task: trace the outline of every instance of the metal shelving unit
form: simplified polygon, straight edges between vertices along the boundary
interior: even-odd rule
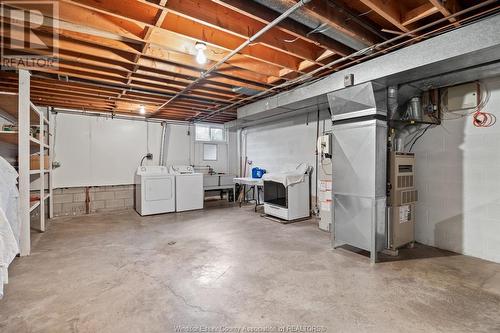
[[[32,229],[44,232],[46,228],[46,202],[48,202],[49,212],[48,217],[53,218],[52,185],[52,137],[51,115],[48,109],[45,113],[30,101],[30,73],[26,70],[19,70],[18,94],[0,92],[0,111],[11,121],[17,123],[18,131],[0,131],[0,142],[18,146],[19,195],[20,223],[20,248],[21,256],[29,256],[31,249],[31,233]],[[36,208],[40,209],[39,229],[33,227],[30,215]],[[40,167],[36,169],[30,169],[30,156],[37,153],[40,157]],[[31,135],[31,126],[38,126],[41,131],[38,138]],[[45,157],[48,153],[48,165],[44,165]],[[32,195],[37,195],[39,200],[31,200]]]

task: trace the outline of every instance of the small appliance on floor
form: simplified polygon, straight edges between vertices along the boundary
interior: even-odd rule
[[[141,216],[173,212],[175,211],[175,176],[169,173],[167,168],[163,166],[140,166],[137,170],[135,178],[136,190],[136,210]]]
[[[170,166],[169,171],[172,175],[175,175],[176,187],[175,193],[176,201],[176,211],[179,212],[192,210],[203,209],[204,205],[203,175],[202,173],[196,173],[191,165],[177,165],[175,166]]]
[[[263,175],[264,187],[264,211],[266,215],[273,216],[288,222],[295,222],[310,217],[310,167],[305,164],[301,164],[293,171],[282,173],[271,173]]]

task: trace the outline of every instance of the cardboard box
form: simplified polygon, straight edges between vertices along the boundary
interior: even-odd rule
[[[38,155],[31,155],[30,160],[30,168],[31,170],[35,170],[40,169],[40,156]],[[48,155],[44,155],[44,168],[47,170],[49,167],[49,157]]]

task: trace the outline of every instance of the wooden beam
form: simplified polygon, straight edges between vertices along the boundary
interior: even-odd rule
[[[402,25],[407,26],[418,21],[436,13],[439,12],[438,8],[433,5],[430,3],[424,3],[424,4],[417,7],[405,13],[403,18],[402,21]]]
[[[452,13],[452,10],[454,13],[457,9],[458,3],[454,0],[450,0],[446,1],[446,5],[445,5],[439,0],[429,0],[431,4],[439,10],[444,17],[448,18]],[[453,17],[448,19],[452,23],[456,23],[453,25],[457,26],[461,26],[457,22],[456,18]]]
[[[402,17],[398,2],[397,1],[369,0],[359,0],[364,4],[399,29],[404,32],[408,32],[411,31],[400,22]]]
[[[242,43],[244,40],[233,35],[224,33],[219,30],[217,34],[214,30],[218,30],[200,24],[191,20],[172,14],[171,14],[161,27],[166,30],[171,31],[183,36],[193,39],[193,45],[197,40],[201,40],[229,51],[234,49]],[[144,16],[136,14],[137,6],[132,10],[125,9],[138,3],[134,0],[126,0],[114,5],[114,0],[107,1],[85,0],[76,2],[72,0],[62,0],[64,1],[85,8],[97,11],[122,20],[127,20],[138,24],[151,25],[154,19],[144,22]],[[249,57],[282,67],[287,67],[291,69],[296,69],[301,60],[282,52],[277,51],[273,51],[262,45],[256,44],[241,51],[241,54],[249,56]],[[154,7],[148,6],[152,9],[156,11]]]
[[[121,35],[113,35],[119,33],[116,29],[109,32],[104,29],[109,29],[109,24],[101,17],[97,17],[92,23],[95,28],[99,27],[104,30],[103,33],[112,34],[114,39],[109,41],[100,35],[88,35],[80,33],[79,30],[71,31],[58,31],[60,36],[67,36],[87,43],[99,45],[100,49],[104,45],[133,54],[126,59],[131,64],[140,52],[142,48],[136,44],[132,47],[127,43],[119,42]],[[189,59],[191,64],[195,65],[194,56],[195,53],[193,40],[161,29],[154,29],[156,32],[153,37],[157,39],[157,45],[150,45],[146,52],[158,53],[163,57],[170,51],[174,51],[180,54],[185,53],[189,49],[192,55],[183,59]],[[242,68],[243,72],[236,76],[236,78],[243,77],[244,79],[245,72],[252,71],[262,74],[274,76],[279,71],[279,67],[272,66],[255,59],[251,59],[244,56],[238,56],[228,62],[228,66],[233,66]],[[214,47],[210,47],[207,51],[207,57],[214,61],[218,61],[227,54],[227,51]],[[60,20],[73,20],[79,26],[86,24],[80,16],[72,15],[72,13],[61,12],[58,23],[62,25],[65,21]],[[73,11],[78,12],[85,9],[69,4],[65,4],[66,6],[73,6]],[[267,76],[260,81],[263,83],[267,81]],[[192,46],[188,49],[186,49],[186,45]],[[166,45],[169,49],[164,49]],[[144,39],[140,42],[145,43]]]
[[[304,7],[302,10],[312,17],[316,18],[321,22],[327,22],[329,26],[338,31],[359,41],[365,45],[368,46],[372,45],[378,42],[377,38],[365,29],[358,25],[353,21],[348,19],[348,17],[342,13],[328,5],[328,1],[312,1]],[[294,0],[288,0],[290,7],[294,4]]]
[[[312,29],[287,17],[275,27],[291,35],[295,38],[302,39],[332,51],[342,56],[345,56],[354,52],[353,50],[343,44],[332,39],[322,34],[310,34]],[[252,18],[266,24],[274,20],[279,14],[262,5],[252,1],[244,0],[211,0],[234,11]]]
[[[70,39],[63,38],[59,41],[60,55],[60,59],[82,64],[82,69],[86,69],[87,66],[103,66],[115,70],[131,73],[134,64],[125,53],[118,50],[110,50],[105,47],[84,43]],[[248,71],[235,69],[230,66],[223,66],[221,70],[221,75],[215,75],[208,79],[209,82],[217,82],[234,86],[245,86],[254,89],[263,89],[266,84],[266,76],[258,75]],[[199,73],[193,66],[189,67],[184,66],[168,65],[162,62],[157,62],[151,63],[151,61],[146,60],[139,63],[142,66],[149,66],[154,69],[160,67],[164,70],[169,70],[173,74],[173,78],[179,74],[184,75],[187,80],[192,80],[198,77]],[[156,47],[151,47],[145,51],[146,55],[168,60],[178,64],[183,64],[187,62],[193,63],[194,60],[192,56],[166,50],[162,50]],[[44,42],[50,43],[50,36],[43,34],[39,36]],[[15,39],[18,34],[9,32]],[[253,81],[261,83],[261,85],[249,83]],[[33,53],[37,53],[37,49],[33,49]],[[22,34],[19,30],[17,33]],[[133,54],[138,55],[135,51]],[[22,40],[20,36],[18,40]]]
[[[249,38],[264,27],[266,25],[259,21],[238,12],[229,10],[225,7],[215,2],[195,0],[169,0],[166,6],[169,12],[178,15],[207,26],[244,38]],[[287,40],[294,40],[293,36],[277,28],[274,28],[259,38],[258,42],[276,50],[285,52],[291,55],[300,57],[305,60],[313,61],[317,58],[318,54],[322,52],[322,48],[312,43],[305,40],[299,39],[292,43],[287,42]]]

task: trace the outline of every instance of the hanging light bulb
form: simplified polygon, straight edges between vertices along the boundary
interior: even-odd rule
[[[139,112],[141,115],[145,115],[146,111],[144,105],[140,105]]]
[[[196,61],[201,65],[205,64],[207,62],[207,58],[205,54],[206,46],[206,44],[202,42],[197,42],[195,45],[195,49],[197,50]]]

